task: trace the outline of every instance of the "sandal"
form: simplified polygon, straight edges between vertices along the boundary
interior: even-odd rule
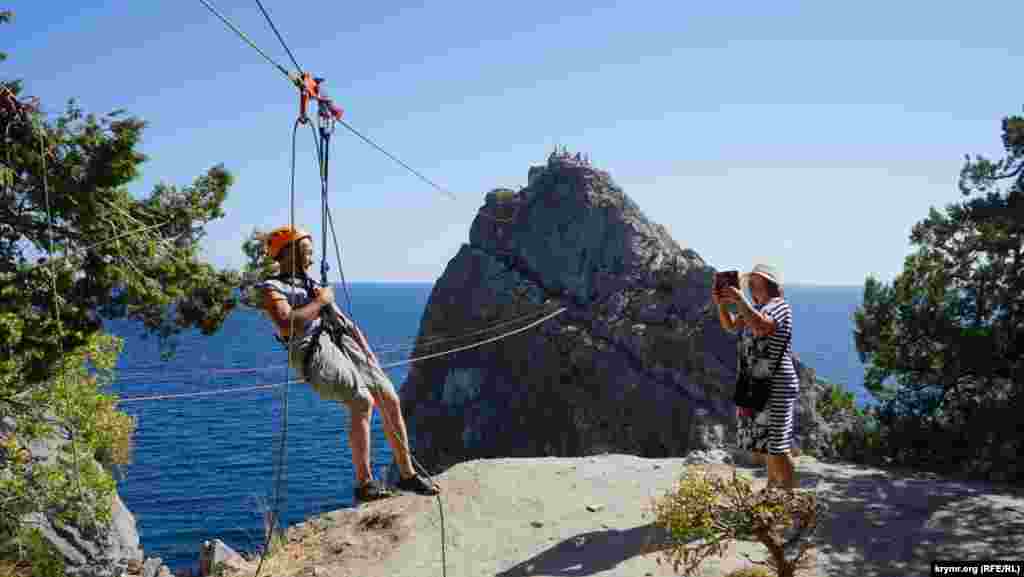
[[[384,485],[379,481],[375,480],[371,480],[354,490],[354,497],[357,502],[367,502],[392,497],[393,493]]]
[[[430,483],[422,476],[418,474],[414,474],[413,476],[401,479],[397,484],[398,490],[413,492],[422,495],[426,495],[430,496],[439,494],[440,490],[437,486]]]

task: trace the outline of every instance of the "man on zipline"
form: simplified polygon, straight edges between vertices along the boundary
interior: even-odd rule
[[[385,434],[392,447],[395,461],[402,473],[397,489],[425,495],[437,495],[440,489],[415,472],[411,459],[407,433],[396,390],[371,351],[364,335],[352,321],[346,318],[335,304],[332,289],[309,278],[306,272],[313,263],[312,237],[308,232],[285,225],[269,233],[264,239],[268,255],[279,264],[279,274],[261,283],[264,297],[264,309],[276,326],[277,339],[287,347],[290,339],[289,363],[324,400],[336,400],[346,405],[350,412],[350,443],[356,479],[355,500],[364,502],[393,496],[383,483],[373,479],[370,463],[370,421],[375,402],[380,406]]]

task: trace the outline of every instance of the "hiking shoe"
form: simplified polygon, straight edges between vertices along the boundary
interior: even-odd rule
[[[392,497],[393,493],[384,485],[379,481],[375,480],[371,480],[354,490],[354,497],[357,502],[367,502]]]
[[[410,477],[401,479],[397,484],[398,490],[413,492],[422,495],[426,495],[430,496],[439,494],[440,490],[421,475],[416,474]]]

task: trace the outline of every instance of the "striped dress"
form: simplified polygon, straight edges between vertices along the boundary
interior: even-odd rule
[[[744,349],[740,357],[748,363],[747,371],[751,370],[754,359],[768,359],[773,370],[771,392],[766,410],[752,417],[740,417],[738,425],[738,441],[741,449],[772,454],[785,454],[791,447],[796,402],[799,390],[799,380],[792,357],[792,342],[793,324],[791,307],[783,298],[777,297],[762,305],[756,305],[755,309],[773,319],[776,327],[772,335],[760,338],[754,337],[749,328],[744,328],[741,345]],[[783,351],[783,356],[776,369],[777,356]]]
[[[769,454],[780,454],[788,452],[791,447],[796,400],[799,392],[799,381],[792,355],[792,345],[793,323],[791,307],[782,297],[776,297],[764,305],[759,311],[774,319],[776,328],[772,335],[768,336],[767,357],[776,360],[778,353],[783,352],[782,360],[772,377],[772,391],[769,399],[770,433]]]

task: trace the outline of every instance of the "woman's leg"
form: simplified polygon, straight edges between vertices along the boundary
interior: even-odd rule
[[[770,438],[768,462],[768,471],[769,483],[788,489],[796,488],[794,463],[790,454],[792,440],[793,418],[798,390],[785,384],[773,384],[772,394],[769,402],[770,412]]]
[[[751,453],[752,457],[752,461],[756,464],[760,466],[767,466],[767,454],[759,451],[754,451]]]
[[[787,453],[783,454],[772,454],[768,456],[768,482],[769,486],[775,486],[790,489],[794,489],[798,487],[795,476],[795,462],[790,454]]]

